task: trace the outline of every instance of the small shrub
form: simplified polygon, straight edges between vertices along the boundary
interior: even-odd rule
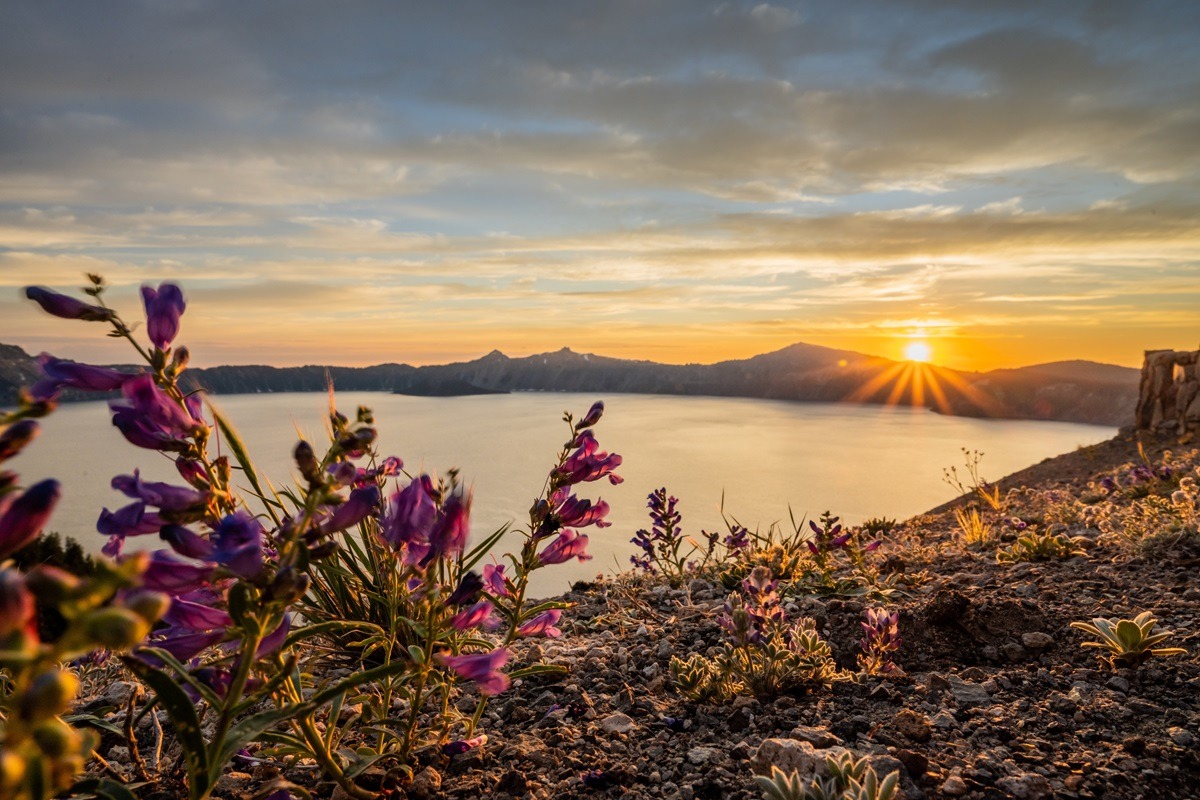
[[[861,624],[864,634],[860,644],[860,652],[857,659],[859,667],[865,674],[887,676],[899,674],[903,672],[894,661],[894,654],[900,649],[901,641],[899,634],[899,612],[889,612],[881,608],[868,608],[864,613],[866,619]]]
[[[966,484],[960,476],[956,467],[952,466],[943,470],[943,480],[958,492],[960,496],[971,495],[981,500],[993,510],[998,512],[1003,506],[999,486],[990,483],[980,475],[979,465],[984,455],[981,451],[962,448],[965,461]]]
[[[1034,528],[1030,528],[1020,534],[1017,539],[1009,548],[999,551],[996,556],[998,563],[1030,562],[1057,559],[1065,559],[1080,555],[1085,555],[1086,551],[1080,546],[1081,537],[1070,537],[1063,533],[1039,532]]]
[[[964,544],[969,547],[982,548],[987,547],[994,541],[995,533],[993,526],[984,519],[978,508],[972,506],[967,508],[955,507],[954,513]]]

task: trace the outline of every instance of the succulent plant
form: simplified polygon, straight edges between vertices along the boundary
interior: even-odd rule
[[[1152,656],[1167,656],[1183,654],[1187,652],[1184,648],[1174,647],[1158,648],[1154,646],[1173,636],[1171,630],[1152,633],[1158,620],[1147,611],[1139,614],[1131,620],[1126,619],[1116,620],[1096,618],[1089,622],[1071,622],[1070,627],[1099,637],[1099,641],[1083,642],[1083,647],[1109,651],[1107,658],[1111,665],[1137,666]]]
[[[892,800],[896,797],[899,783],[899,772],[895,771],[881,779],[867,763],[865,758],[856,759],[850,752],[844,752],[840,756],[827,758],[826,765],[830,777],[824,780],[813,778],[805,786],[798,772],[785,772],[772,765],[771,777],[758,776],[755,780],[767,800]]]
[[[1079,555],[1084,555],[1086,551],[1081,548],[1078,539],[1060,533],[1040,532],[1031,529],[1019,536],[1009,548],[999,551],[996,556],[998,563],[1008,563],[1064,559]]]

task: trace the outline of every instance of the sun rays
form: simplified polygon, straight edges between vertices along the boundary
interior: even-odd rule
[[[880,396],[887,392],[882,403],[889,406],[907,405],[915,409],[930,408],[944,414],[963,414],[993,417],[1005,416],[1001,405],[957,372],[914,358],[905,362],[896,362],[884,367],[844,397],[845,402],[880,402]],[[928,355],[929,349],[926,344],[923,354]]]

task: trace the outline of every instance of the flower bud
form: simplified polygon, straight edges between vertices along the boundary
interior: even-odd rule
[[[286,604],[290,604],[300,599],[308,589],[310,579],[308,575],[300,574],[293,566],[289,565],[279,570],[271,586],[270,593],[272,598]]]
[[[301,440],[295,447],[294,456],[297,466],[303,476],[308,480],[311,485],[315,485],[321,481],[320,468],[312,447],[307,441]]]
[[[6,460],[16,455],[40,433],[40,425],[33,419],[23,419],[9,426],[0,435],[0,461]]]
[[[165,593],[147,590],[139,590],[130,594],[125,600],[125,607],[136,614],[148,623],[153,624],[163,617],[169,609],[172,601],[170,596]]]
[[[116,607],[110,607],[91,612],[83,619],[84,631],[90,640],[110,650],[127,650],[140,642],[149,632],[151,625],[144,617],[129,609]]]
[[[172,363],[173,371],[177,374],[185,370],[190,360],[190,352],[186,346],[181,345],[174,350],[172,356]]]
[[[596,425],[603,415],[605,407],[603,401],[597,401],[591,407],[585,416],[575,426],[576,431],[582,430]]]
[[[61,495],[58,482],[52,479],[48,479],[37,484],[27,490],[18,498],[10,504],[0,517],[0,559],[20,549],[37,537],[48,520]]]
[[[311,547],[309,553],[310,560],[320,560],[333,554],[338,548],[338,543],[333,540],[328,540],[318,545]]]
[[[82,736],[69,725],[60,719],[55,718],[46,721],[36,727],[33,732],[33,739],[44,754],[52,759],[58,759],[73,754],[78,754],[82,744]]]
[[[57,669],[39,675],[34,679],[30,688],[19,700],[20,715],[23,719],[31,721],[40,721],[60,715],[68,710],[79,689],[79,681],[72,673]]]
[[[16,790],[23,782],[26,772],[26,762],[24,758],[15,752],[0,749],[0,796],[5,797],[15,796]]]
[[[102,307],[88,304],[71,297],[42,287],[32,286],[25,289],[26,298],[36,301],[48,314],[67,319],[77,319],[87,321],[107,321],[112,319],[113,312]]]
[[[38,565],[26,576],[25,581],[29,589],[37,598],[50,605],[57,606],[74,596],[81,586],[82,582],[80,578],[62,569],[47,565]]]

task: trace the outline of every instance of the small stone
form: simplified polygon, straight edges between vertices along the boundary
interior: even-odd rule
[[[1127,680],[1119,676],[1114,676],[1108,680],[1106,684],[1107,687],[1124,694],[1128,694],[1131,686]]]
[[[954,674],[947,677],[951,694],[960,706],[986,705],[991,703],[991,698],[987,691],[982,685],[965,681]]]
[[[238,794],[243,790],[247,788],[253,779],[251,775],[244,772],[232,771],[221,774],[213,785],[213,791],[225,794]]]
[[[931,728],[930,721],[925,715],[911,709],[905,708],[898,712],[893,719],[893,727],[904,737],[915,742],[927,742],[931,736]]]
[[[826,729],[806,726],[798,726],[791,732],[791,738],[806,742],[819,749],[824,749],[840,744],[841,740]]]
[[[690,763],[697,766],[706,763],[715,759],[719,753],[718,749],[711,747],[693,747],[687,751],[687,758]]]
[[[407,791],[408,796],[422,800],[431,799],[440,793],[442,785],[442,778],[439,772],[432,767],[426,767],[415,776]]]
[[[1190,747],[1195,741],[1195,737],[1190,732],[1183,728],[1179,727],[1169,727],[1167,731],[1168,735],[1175,744],[1181,747]]]
[[[946,795],[955,797],[964,795],[969,790],[964,780],[958,776],[951,776],[941,785],[941,792]]]
[[[1001,778],[996,783],[997,787],[1007,792],[1013,797],[1019,800],[1040,800],[1052,796],[1052,788],[1048,779],[1044,776],[1034,773],[1022,773],[1017,775]]]
[[[953,728],[958,724],[952,715],[945,711],[941,711],[932,718],[931,723],[933,727],[944,730]]]
[[[1022,634],[1021,639],[1024,646],[1029,649],[1034,651],[1048,649],[1054,645],[1055,639],[1047,633],[1034,631]]]
[[[602,719],[599,724],[602,730],[608,733],[626,733],[632,730],[637,724],[627,715],[619,712],[610,715]]]

